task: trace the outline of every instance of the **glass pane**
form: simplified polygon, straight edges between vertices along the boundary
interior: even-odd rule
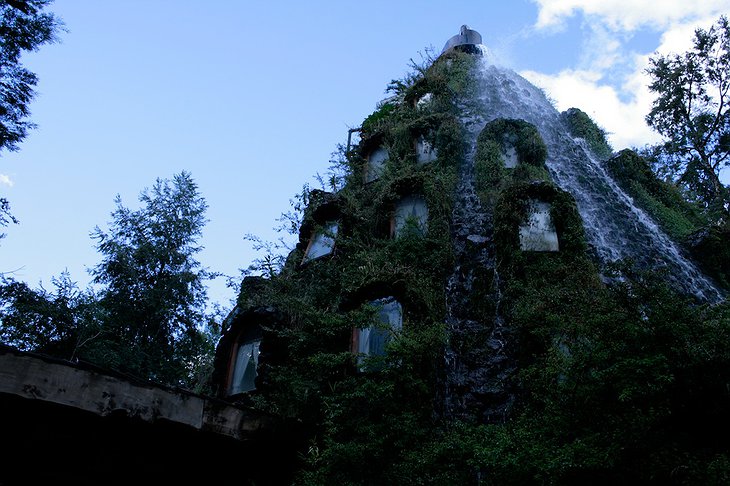
[[[253,390],[255,389],[255,380],[257,373],[260,340],[240,344],[238,350],[231,385],[230,394],[235,394]]]
[[[393,235],[396,237],[400,236],[405,228],[409,225],[417,229],[420,234],[424,234],[427,228],[428,210],[425,200],[419,196],[406,196],[397,203],[395,210],[393,230]]]
[[[358,347],[357,352],[361,354],[369,354],[370,345],[369,343],[372,327],[363,328],[358,330]]]
[[[420,137],[417,142],[416,150],[417,158],[417,163],[422,164],[429,163],[437,158],[437,153],[434,147],[426,140],[422,137]]]
[[[433,94],[429,92],[420,97],[416,102],[416,106],[419,110],[420,109],[424,108],[431,102]]]
[[[399,302],[392,297],[388,297],[371,302],[371,305],[377,308],[376,317],[381,326],[371,326],[356,330],[357,336],[358,368],[362,371],[364,370],[365,360],[366,356],[381,356],[385,355],[386,347],[392,336],[394,331],[398,331],[402,329],[402,307]]]
[[[504,148],[502,153],[504,162],[504,166],[507,168],[513,168],[517,167],[518,163],[518,157],[515,148],[512,144],[507,144]]]
[[[373,356],[381,356],[385,355],[385,346],[389,340],[390,334],[387,329],[375,328],[370,328],[367,354]]]
[[[306,261],[330,254],[333,250],[338,229],[338,223],[336,222],[326,223],[322,231],[317,232],[313,236],[303,260]]]
[[[387,325],[392,330],[402,330],[402,307],[398,301],[391,297],[387,298],[381,299],[373,302],[373,305],[379,306],[378,317],[380,322]]]
[[[369,154],[368,159],[365,178],[366,182],[370,182],[379,178],[384,168],[385,162],[388,158],[388,153],[386,149],[382,147],[378,147]]]
[[[550,204],[532,200],[528,209],[528,219],[526,223],[520,226],[519,230],[520,236],[520,246],[523,251],[539,251],[554,252],[559,251],[558,239],[556,231],[551,219],[550,212]]]

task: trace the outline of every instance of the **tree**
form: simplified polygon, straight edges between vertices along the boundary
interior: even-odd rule
[[[222,310],[207,314],[205,280],[217,276],[201,267],[194,255],[202,249],[198,243],[205,220],[206,203],[189,174],[184,172],[168,180],[157,180],[151,190],[145,190],[140,194],[141,209],[132,210],[124,206],[118,196],[109,231],[96,227],[92,233],[103,260],[92,270],[93,282],[102,286],[97,290],[80,290],[66,272],[52,280],[55,290],[36,289],[10,278],[0,279],[0,341],[23,350],[39,352],[67,359],[80,359],[137,376],[169,384],[199,388],[205,384],[211,369],[215,345],[221,330],[215,319],[220,319]]]
[[[688,189],[693,198],[722,220],[727,219],[729,196],[719,177],[720,171],[730,163],[730,97],[730,25],[723,15],[709,30],[696,29],[692,48],[684,54],[667,56],[660,55],[651,59],[647,72],[653,79],[648,89],[658,94],[646,119],[648,124],[666,138],[666,142],[660,147],[659,168],[680,185]]]
[[[139,197],[142,207],[136,211],[125,207],[118,195],[108,233],[97,227],[92,234],[104,259],[92,271],[94,282],[105,286],[100,295],[100,304],[105,315],[105,345],[98,351],[105,353],[95,359],[116,368],[144,377],[173,384],[184,384],[195,365],[210,348],[205,312],[206,296],[205,280],[215,276],[200,266],[194,255],[202,249],[198,243],[204,223],[207,205],[189,173],[183,172],[169,180],[157,180],[152,189],[143,191]]]
[[[62,27],[62,22],[52,14],[42,10],[53,0],[0,0],[0,153],[3,149],[13,151],[18,150],[18,145],[26,136],[28,130],[36,126],[27,119],[30,113],[29,104],[35,95],[34,89],[38,80],[37,76],[22,65],[20,61],[21,55],[25,52],[37,50],[40,46],[56,40],[56,34]],[[9,204],[6,198],[0,196],[0,226],[5,226],[11,222],[17,222],[10,212]]]
[[[36,75],[21,65],[20,59],[23,52],[35,51],[42,45],[56,40],[56,34],[62,25],[59,19],[49,12],[43,12],[43,8],[50,4],[52,0],[0,0],[0,150],[4,149],[12,151],[19,149],[17,144],[25,138],[28,130],[36,126],[28,120],[29,112],[29,104],[35,95],[34,88],[38,80]]]
[[[80,290],[76,283],[72,281],[68,273],[64,272],[57,278],[52,279],[54,291],[48,291],[44,288],[32,289],[25,283],[16,281],[11,278],[3,278],[0,284],[0,341],[22,350],[39,352],[67,359],[73,359],[84,353],[93,341],[101,335],[101,314],[95,294],[90,290]]]

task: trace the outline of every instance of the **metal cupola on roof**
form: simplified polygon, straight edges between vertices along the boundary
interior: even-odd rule
[[[457,50],[473,54],[481,54],[481,51],[478,46],[482,44],[482,37],[477,31],[469,29],[467,25],[462,25],[459,34],[454,36],[449,39],[442,50],[441,55],[452,50]]]

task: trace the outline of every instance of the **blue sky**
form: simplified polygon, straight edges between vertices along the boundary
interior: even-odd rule
[[[6,228],[7,237],[0,241],[0,270],[34,286],[41,282],[49,289],[51,277],[67,269],[83,287],[88,281],[87,270],[100,260],[88,233],[97,225],[105,229],[118,193],[125,204],[135,208],[140,190],[183,170],[191,172],[210,207],[200,260],[211,269],[235,276],[256,257],[246,233],[275,240],[276,219],[289,208],[289,199],[328,167],[331,153],[379,102],[389,81],[407,73],[409,62],[431,47],[438,51],[463,23],[479,31],[496,58],[545,89],[561,111],[573,105],[583,109],[608,131],[616,150],[659,140],[642,122],[651,102],[643,72],[649,55],[655,52],[681,52],[689,46],[694,27],[709,27],[720,14],[730,11],[730,0],[661,0],[510,0],[397,2],[393,1],[347,2],[341,1],[278,2],[155,0],[58,0],[49,8],[63,19],[69,32],[61,34],[61,42],[25,56],[25,64],[39,75],[38,95],[32,106],[32,119],[38,126],[15,153],[0,153],[0,192],[9,199],[20,224]],[[211,288],[212,299],[225,303],[234,295],[221,281]]]

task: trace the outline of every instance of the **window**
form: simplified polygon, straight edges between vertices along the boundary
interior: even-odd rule
[[[418,164],[425,164],[437,159],[437,153],[434,147],[422,136],[417,139],[416,145],[416,155]]]
[[[324,224],[322,229],[314,232],[303,257],[302,263],[324,256],[331,254],[334,250],[335,240],[338,230],[338,222],[328,222]]]
[[[526,223],[519,227],[520,246],[523,251],[552,252],[559,251],[558,239],[556,231],[551,219],[550,212],[550,206],[548,203],[531,200],[528,209],[528,218]]]
[[[236,355],[229,393],[231,395],[247,392],[255,389],[255,379],[257,375],[258,358],[260,353],[259,349],[261,340],[259,339],[239,343]]]
[[[387,150],[382,147],[376,147],[368,156],[365,178],[365,182],[370,182],[379,178],[383,171],[385,163],[389,156]]]
[[[429,92],[430,93],[426,93],[417,99],[415,103],[415,107],[418,109],[422,109],[428,106],[430,103],[432,99],[433,95]]]
[[[405,196],[396,204],[393,219],[391,223],[391,233],[393,237],[399,237],[408,229],[415,229],[420,235],[425,234],[427,229],[428,213],[428,209],[425,200],[420,196]]]
[[[504,166],[507,168],[513,168],[517,167],[518,163],[518,156],[515,148],[513,144],[508,143],[503,147],[502,154],[504,162]]]
[[[376,308],[376,325],[363,328],[354,328],[353,335],[352,351],[358,354],[357,360],[358,368],[364,372],[366,368],[365,364],[368,356],[381,356],[385,355],[386,345],[391,340],[393,333],[402,330],[402,308],[399,302],[393,297],[387,297],[370,302],[370,304]]]

